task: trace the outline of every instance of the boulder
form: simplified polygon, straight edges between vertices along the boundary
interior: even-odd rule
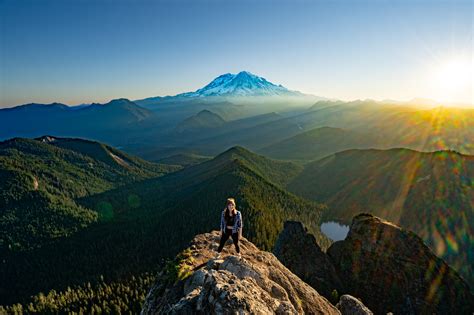
[[[373,314],[361,301],[350,295],[345,294],[341,296],[339,301],[336,305],[336,306],[340,311],[342,315],[371,315]]]

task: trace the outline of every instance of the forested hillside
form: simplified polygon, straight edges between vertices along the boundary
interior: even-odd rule
[[[0,143],[0,252],[32,249],[62,237],[69,236],[92,223],[100,219],[96,211],[77,204],[76,199],[103,192],[119,186],[152,177],[160,176],[179,167],[173,166],[154,164],[128,155],[108,146],[99,143],[77,139],[66,139],[50,137],[45,137],[35,140],[18,138]]]

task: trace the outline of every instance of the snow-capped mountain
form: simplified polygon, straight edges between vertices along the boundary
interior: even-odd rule
[[[176,95],[176,97],[197,97],[220,96],[238,96],[242,97],[249,96],[301,96],[305,95],[297,91],[291,91],[281,85],[276,85],[268,81],[264,78],[253,74],[247,71],[242,71],[237,74],[228,73],[221,75],[216,78],[206,86],[193,92],[189,92]]]
[[[286,102],[299,103],[303,102],[308,104],[320,100],[325,100],[326,98],[308,94],[304,94],[298,91],[290,90],[281,85],[277,85],[247,71],[242,71],[236,74],[227,73],[217,77],[205,86],[193,92],[182,93],[172,96],[157,96],[133,101],[141,106],[151,109],[159,103],[175,103],[177,102],[182,104],[190,102],[212,103],[219,102],[234,102],[234,100],[240,103],[251,102],[253,105],[256,102],[265,102],[270,99],[273,102]]]

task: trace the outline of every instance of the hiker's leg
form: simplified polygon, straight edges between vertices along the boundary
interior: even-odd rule
[[[221,237],[219,246],[217,250],[220,253],[222,250],[224,246],[230,235],[231,234],[227,232],[227,228],[225,231],[226,232],[223,232]]]
[[[232,236],[233,242],[236,249],[237,253],[240,253],[239,240],[239,233],[233,233]]]

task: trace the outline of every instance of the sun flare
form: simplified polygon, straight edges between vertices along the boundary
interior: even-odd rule
[[[473,67],[473,62],[468,60],[456,59],[458,60],[453,59],[446,62],[441,65],[438,70],[436,78],[438,82],[439,88],[443,90],[445,93],[450,94],[455,93],[472,85],[473,75],[474,74]]]

